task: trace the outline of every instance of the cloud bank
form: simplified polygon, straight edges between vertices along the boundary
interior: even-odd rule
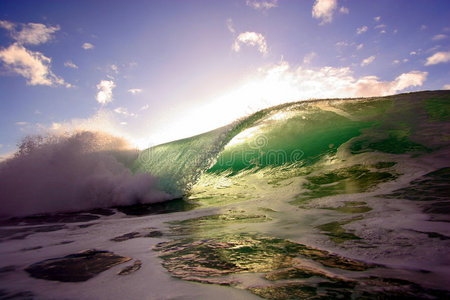
[[[66,87],[71,87],[71,84],[65,82],[63,78],[56,76],[51,70],[51,59],[40,52],[27,49],[24,45],[37,45],[46,43],[52,39],[55,32],[61,29],[59,26],[48,26],[38,23],[32,23],[24,24],[11,22],[3,20],[0,23],[0,27],[6,29],[11,37],[15,42],[8,47],[0,49],[0,61],[11,71],[24,77],[28,85],[35,85],[58,86],[62,85]]]
[[[27,84],[35,86],[36,85],[41,85],[54,86],[63,85],[69,88],[71,85],[65,82],[62,78],[55,75],[50,68],[51,59],[39,52],[29,50],[20,44],[14,43],[7,48],[0,50],[0,60],[12,71],[22,76],[27,79]]]

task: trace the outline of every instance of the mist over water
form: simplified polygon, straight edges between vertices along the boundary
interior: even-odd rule
[[[14,157],[0,163],[0,216],[22,216],[41,213],[79,211],[94,208],[157,202],[167,200],[173,197],[157,188],[157,179],[149,174],[133,174],[128,167],[132,164],[138,154],[137,150],[132,149],[124,139],[98,132],[83,131],[68,135],[30,136],[24,139]]]

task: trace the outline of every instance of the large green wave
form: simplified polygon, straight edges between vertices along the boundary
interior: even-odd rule
[[[149,148],[141,152],[133,167],[134,172],[147,172],[159,178],[161,187],[174,195],[182,195],[194,184],[203,173],[235,175],[245,171],[256,172],[267,168],[284,167],[284,171],[305,168],[313,165],[325,158],[332,159],[340,153],[340,160],[345,160],[347,156],[369,153],[403,154],[420,155],[448,146],[450,139],[436,124],[448,121],[449,115],[450,91],[428,91],[384,97],[349,99],[340,99],[305,101],[285,104],[260,111],[224,127],[192,137]]]

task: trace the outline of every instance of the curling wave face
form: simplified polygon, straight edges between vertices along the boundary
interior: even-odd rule
[[[190,191],[192,186],[202,177],[214,175],[222,178],[258,172],[267,177],[278,177],[282,174],[299,174],[314,166],[319,169],[333,164],[333,168],[345,167],[344,161],[364,157],[368,162],[386,159],[403,159],[405,154],[419,155],[448,147],[448,139],[445,135],[449,132],[448,117],[449,91],[436,91],[405,94],[393,96],[361,99],[341,99],[309,101],[285,104],[263,110],[222,128],[197,136],[153,147],[142,151],[132,167],[135,173],[149,173],[157,177],[160,188],[172,194],[182,195]],[[387,157],[380,157],[383,152]]]

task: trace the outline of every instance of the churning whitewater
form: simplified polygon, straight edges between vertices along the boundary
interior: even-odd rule
[[[127,166],[137,157],[137,150],[131,150],[125,140],[102,133],[94,132],[79,132],[66,136],[60,136],[52,135],[44,137],[40,136],[28,137],[24,139],[14,157],[0,164],[0,196],[3,201],[0,210],[0,216],[22,216],[40,213],[47,213],[79,211],[102,207],[131,205],[137,202],[146,203],[164,201],[172,197],[156,187],[156,179],[149,174],[139,174],[133,175]]]

